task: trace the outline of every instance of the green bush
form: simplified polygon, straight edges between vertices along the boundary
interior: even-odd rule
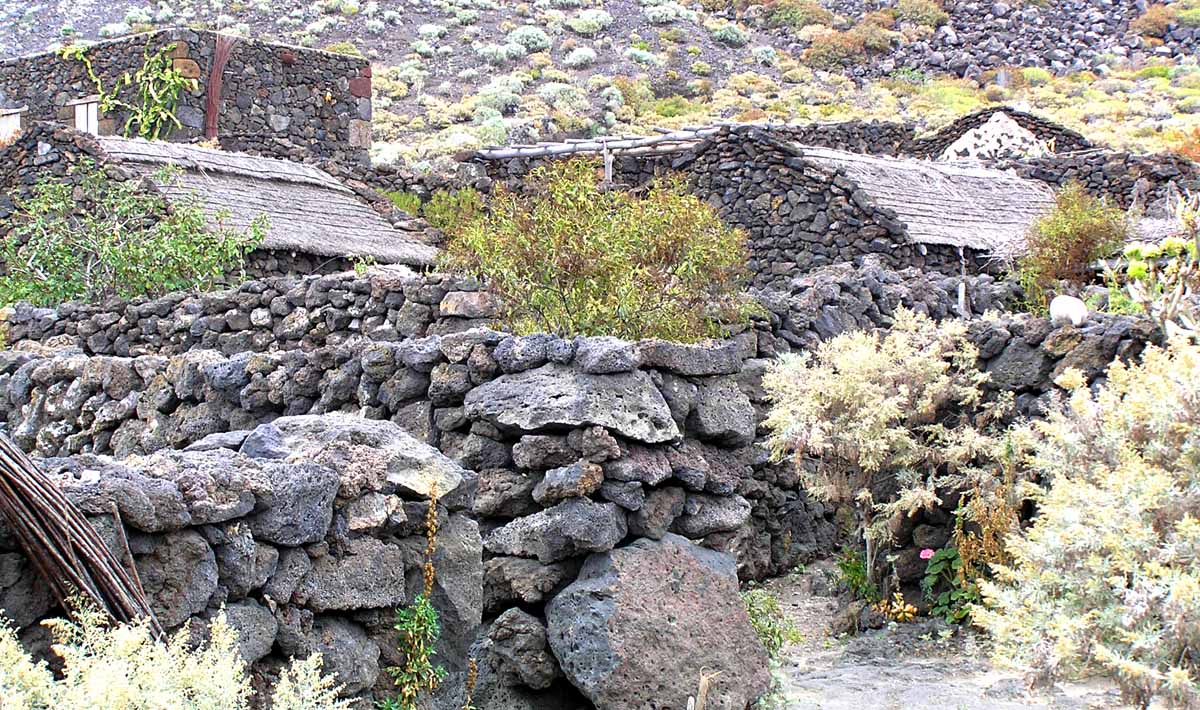
[[[419,215],[422,207],[422,201],[420,195],[412,192],[402,191],[391,191],[384,193],[395,208],[413,216]]]
[[[482,195],[473,188],[465,188],[455,191],[447,191],[441,190],[434,193],[422,210],[423,216],[433,227],[447,232],[456,230],[474,220],[482,213],[484,206]]]
[[[1034,223],[1028,236],[1027,254],[1021,260],[1021,279],[1030,308],[1035,311],[1045,310],[1048,301],[1047,291],[1056,287],[1059,282],[1082,284],[1090,280],[1092,266],[1097,260],[1112,254],[1125,242],[1129,227],[1124,211],[1092,195],[1079,183],[1071,182],[1057,194],[1055,208]]]
[[[101,612],[81,606],[73,610],[74,621],[57,619],[45,622],[55,639],[51,648],[63,663],[61,675],[53,673],[45,661],[35,662],[26,655],[14,630],[0,617],[0,695],[7,710],[50,710],[56,708],[79,710],[137,710],[155,708],[209,708],[225,710],[248,710],[252,694],[245,662],[239,657],[237,632],[227,624],[223,613],[211,622],[209,641],[196,645],[186,629],[165,641],[155,639],[147,623],[109,625]],[[340,689],[329,676],[321,676],[321,655],[285,666],[270,699],[273,710],[349,710],[352,701],[336,699]]]
[[[84,161],[70,170],[70,182],[48,178],[38,182],[29,198],[17,200],[11,231],[0,249],[0,259],[8,270],[0,279],[0,305],[26,301],[45,306],[71,300],[99,301],[113,295],[124,297],[160,294],[169,291],[208,287],[244,262],[245,256],[261,242],[267,226],[264,218],[257,220],[244,232],[216,224],[211,226],[196,196],[175,198],[169,207],[158,193],[140,188],[136,180],[112,180],[92,162]],[[175,179],[171,171],[160,171],[155,179],[166,182]]]
[[[363,56],[361,51],[353,42],[345,41],[340,41],[328,45],[323,48],[324,51],[332,53],[350,56],[359,57]]]
[[[896,6],[896,16],[900,20],[930,27],[936,27],[946,23],[949,19],[949,15],[936,0],[899,0]]]
[[[1034,427],[1028,465],[1047,486],[1033,498],[1039,512],[1030,525],[1008,538],[1013,564],[994,568],[998,581],[981,584],[985,605],[974,608],[973,619],[991,632],[999,659],[1045,681],[1102,671],[1116,678],[1128,703],[1145,709],[1157,695],[1173,707],[1195,708],[1200,700],[1200,659],[1195,652],[1200,634],[1200,413],[1195,400],[1200,388],[1200,347],[1178,339],[1168,350],[1149,347],[1138,365],[1112,364],[1105,383],[1093,394],[1080,371],[1068,369],[1057,381],[1070,392],[1068,401],[1058,400],[1046,420]]]
[[[689,193],[681,178],[659,180],[643,196],[603,186],[600,167],[589,160],[559,161],[531,172],[527,196],[498,188],[485,215],[451,234],[444,253],[445,266],[485,278],[498,298],[506,326],[520,333],[544,331],[567,335],[611,335],[628,339],[655,337],[688,341],[719,335],[721,320],[746,317],[742,293],[745,257],[744,234],[723,224],[713,209]]]
[[[785,613],[777,596],[765,589],[755,588],[742,593],[742,598],[750,619],[751,624],[765,647],[771,659],[777,659],[785,647],[802,640],[802,636],[792,620]]]
[[[766,15],[766,23],[772,27],[790,27],[794,29],[799,29],[811,25],[831,25],[834,20],[834,14],[814,0],[783,0],[771,6]]]

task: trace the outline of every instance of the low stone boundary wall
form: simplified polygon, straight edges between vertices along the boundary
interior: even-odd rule
[[[341,347],[224,356],[209,350],[136,358],[0,351],[0,407],[15,442],[43,456],[74,455],[72,467],[110,453],[146,477],[174,480],[186,505],[253,512],[249,534],[205,528],[192,534],[149,522],[150,531],[168,530],[171,549],[190,544],[161,571],[147,566],[145,576],[168,585],[187,611],[168,612],[171,627],[226,600],[265,629],[252,639],[262,654],[323,650],[336,655],[357,690],[368,691],[387,656],[384,607],[400,603],[419,580],[419,508],[408,504],[438,484],[454,530],[439,543],[462,555],[436,562],[445,600],[446,651],[464,659],[480,614],[497,621],[474,648],[485,650],[491,681],[482,697],[538,699],[529,708],[570,707],[580,693],[598,703],[616,690],[589,681],[618,660],[582,653],[572,626],[600,583],[636,616],[651,608],[634,602],[647,565],[694,585],[676,593],[684,604],[696,589],[707,606],[696,610],[696,622],[726,627],[726,643],[707,649],[665,627],[655,648],[639,645],[637,625],[604,626],[591,632],[628,655],[663,655],[655,668],[684,663],[685,672],[669,676],[672,707],[682,702],[711,653],[728,653],[729,677],[717,688],[740,707],[766,689],[765,655],[737,614],[735,558],[754,561],[742,574],[761,573],[814,556],[833,545],[832,512],[771,484],[787,484],[756,445],[762,400],[754,337],[701,346],[597,337],[568,340],[542,335],[515,337],[480,328],[460,333]],[[242,496],[239,476],[222,471],[234,448],[255,460],[304,462],[270,476],[298,484],[308,506],[325,500],[335,511],[319,537],[300,532],[311,569],[298,572],[291,611],[272,609],[269,602],[241,604],[243,589],[267,592],[285,553],[254,537],[262,511],[275,504],[299,516],[293,527],[327,515],[280,502],[283,491]],[[78,478],[129,498],[128,519],[147,520],[141,483],[127,485],[116,461],[100,459],[101,473],[78,473]],[[248,570],[221,572],[228,545],[240,545]],[[535,669],[504,658],[509,643],[523,653],[541,650]],[[605,564],[623,570],[616,581],[595,572]],[[731,554],[710,559],[690,541]],[[791,504],[790,519],[770,513],[770,506]],[[225,595],[217,588],[227,576],[240,591]],[[377,527],[400,540],[363,537]],[[330,610],[351,615],[338,621],[321,615]]]

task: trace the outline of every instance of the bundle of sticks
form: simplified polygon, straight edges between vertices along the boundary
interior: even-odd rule
[[[127,546],[116,505],[112,504],[112,511],[124,550],[125,564],[121,563],[81,512],[34,462],[5,436],[0,435],[0,514],[16,538],[23,551],[64,609],[71,611],[69,601],[81,596],[119,623],[147,619],[154,634],[161,636],[162,631],[147,601]]]

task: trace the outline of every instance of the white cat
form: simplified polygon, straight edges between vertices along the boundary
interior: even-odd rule
[[[1088,317],[1088,308],[1083,301],[1073,296],[1060,295],[1053,298],[1049,306],[1050,320],[1055,324],[1062,324],[1068,322],[1075,326],[1081,325]]]

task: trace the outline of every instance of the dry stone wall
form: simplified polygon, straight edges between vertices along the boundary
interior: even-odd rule
[[[380,669],[398,662],[393,624],[394,609],[423,591],[424,522],[435,485],[438,492],[439,544],[433,561],[442,571],[431,596],[444,621],[438,653],[450,670],[460,670],[482,617],[480,529],[470,512],[465,470],[391,423],[329,415],[285,418],[251,431],[214,439],[185,451],[163,450],[148,456],[123,460],[93,455],[40,459],[41,467],[96,527],[119,560],[130,553],[157,619],[168,629],[189,629],[199,636],[222,608],[257,685],[275,676],[286,659],[321,653],[327,673],[336,673],[346,696],[383,697],[391,681]],[[15,541],[0,524],[0,611],[15,623],[24,644],[39,654],[48,652],[48,634],[36,621],[59,612]]]
[[[172,55],[175,68],[197,81],[197,89],[182,95],[176,114],[182,125],[170,139],[188,141],[205,137],[209,106],[217,106],[216,129],[222,148],[292,159],[329,158],[344,162],[367,163],[371,128],[371,69],[366,59],[237,38],[220,77],[220,87],[214,86],[212,73],[218,38],[217,32],[170,29],[98,43],[86,51],[103,88],[113,87],[126,72],[132,76],[143,64],[143,53],[174,45]],[[73,109],[67,103],[98,93],[82,62],[47,53],[0,60],[0,100],[15,107],[28,106],[24,118],[28,126],[37,121],[55,121],[73,124]],[[101,134],[121,133],[128,114],[101,115]],[[133,103],[136,99],[136,85],[121,90],[120,99]]]
[[[1013,169],[1022,176],[1042,181],[1060,187],[1072,181],[1081,183],[1093,194],[1107,198],[1114,204],[1129,209],[1138,198],[1142,207],[1166,197],[1170,185],[1175,184],[1176,188],[1194,190],[1200,188],[1200,165],[1174,154],[1139,154],[1093,150],[1070,154],[1049,156],[1002,163],[999,167]]]
[[[756,444],[762,404],[754,373],[762,371],[753,334],[707,347],[655,341],[632,343],[605,337],[565,339],[542,335],[516,337],[481,328],[440,336],[225,356],[210,350],[126,358],[57,351],[0,353],[0,388],[8,432],[16,443],[42,456],[88,461],[99,455],[156,465],[157,460],[231,448],[258,459],[310,460],[292,444],[302,434],[323,443],[330,437],[314,427],[338,428],[359,452],[321,449],[329,460],[351,464],[390,443],[371,431],[402,430],[415,441],[394,448],[414,470],[432,462],[466,480],[462,493],[442,484],[445,505],[469,511],[480,544],[456,534],[441,544],[475,552],[476,569],[464,559],[439,563],[441,577],[461,598],[448,603],[447,628],[469,630],[474,613],[504,618],[475,644],[489,661],[487,693],[504,707],[563,708],[580,694],[607,707],[642,707],[611,700],[612,686],[595,684],[631,657],[675,680],[663,692],[673,708],[683,702],[698,672],[719,662],[730,674],[714,691],[732,707],[741,707],[767,689],[766,658],[746,619],[735,612],[738,544],[753,544],[757,536],[739,531],[751,526],[756,471],[767,464]],[[313,569],[329,573],[304,589],[310,611],[373,609],[402,601],[400,579],[386,546],[355,536],[358,515],[388,518],[401,508],[409,524],[420,520],[418,512],[391,500],[376,478],[428,496],[429,481],[396,483],[389,464],[375,473],[342,469],[339,498],[347,500],[346,537],[349,562],[312,560]],[[658,633],[656,648],[648,648],[640,626],[615,626],[604,643],[624,649],[618,658],[585,653],[563,630],[579,605],[588,606],[598,583],[636,617],[637,588],[662,583],[638,571],[668,569],[679,578],[678,598],[658,597],[661,604],[694,603],[690,589],[711,600],[697,616],[731,643],[698,648],[684,630]],[[833,541],[832,512],[813,505],[794,544],[812,555]],[[384,649],[366,644],[371,659],[360,658],[372,627],[362,633],[338,628],[337,642],[355,646],[353,677],[366,684]],[[537,669],[507,657],[513,624],[545,652]],[[597,571],[609,563],[625,570],[619,581]],[[189,609],[213,597],[205,580]],[[635,685],[648,676],[626,668],[620,676]],[[452,635],[453,650],[464,660],[466,639]],[[277,636],[279,653],[292,653],[297,646]],[[243,588],[266,585],[258,572]],[[313,620],[325,639],[333,632]],[[434,444],[449,460],[432,456]],[[728,554],[699,550],[698,543]]]

